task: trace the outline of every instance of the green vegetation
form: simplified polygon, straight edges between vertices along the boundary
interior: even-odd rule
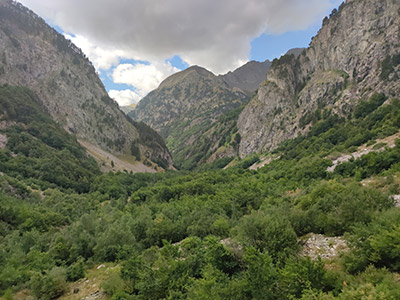
[[[400,54],[398,54],[391,56],[387,56],[381,63],[381,71],[380,78],[383,80],[388,80],[390,75],[394,72],[395,69],[394,68],[399,66],[400,64]],[[398,76],[396,75],[391,79],[394,80],[398,79]]]
[[[390,135],[400,130],[400,101],[394,99],[388,104],[380,105],[384,96],[373,96],[366,107],[362,102],[349,120],[323,113],[315,121],[308,135],[285,142],[276,151],[281,157],[255,172],[246,168],[259,158],[253,155],[224,171],[215,169],[217,164],[208,170],[172,172],[156,174],[100,173],[75,140],[59,129],[39,107],[34,96],[28,90],[4,86],[0,90],[2,120],[19,122],[1,132],[9,138],[6,148],[1,150],[0,201],[0,294],[9,299],[15,291],[27,288],[39,299],[52,299],[68,291],[68,282],[84,277],[88,269],[105,262],[119,265],[101,285],[112,299],[399,299],[400,286],[396,272],[400,272],[400,211],[389,194],[400,194],[400,142],[394,148],[369,154],[338,166],[333,173],[325,171],[332,162],[325,158],[330,154],[350,151],[363,143]],[[299,256],[299,237],[312,232],[330,236],[343,235],[349,242],[349,251],[332,261],[313,260]],[[44,159],[49,163],[52,176],[45,177],[46,168],[37,170],[36,166],[44,166]],[[56,164],[60,164],[61,173],[68,177],[64,180],[54,180],[58,173]],[[83,181],[81,166],[85,166],[87,182],[82,188],[78,183]],[[359,183],[362,178],[371,178],[371,185]],[[227,160],[218,163],[221,167]],[[61,152],[63,161],[59,162]]]
[[[138,131],[139,135],[139,139],[131,143],[131,154],[136,157],[137,160],[140,160],[141,158],[140,152],[138,144],[141,144],[149,148],[147,153],[150,153],[146,157],[156,163],[164,169],[168,169],[169,165],[168,162],[160,155],[164,152],[163,150],[167,148],[164,141],[159,134],[143,122],[136,122],[127,117],[128,120],[135,126]]]
[[[191,143],[177,149],[173,156],[175,163],[179,169],[188,170],[193,170],[197,168],[202,169],[211,169],[225,167],[234,157],[229,157],[218,160],[206,166],[203,166],[217,148],[224,147],[230,147],[237,149],[241,138],[239,133],[237,133],[236,121],[240,113],[243,109],[244,105],[230,111],[221,117],[220,117],[219,121],[211,125],[207,122],[197,126],[192,126],[192,128],[183,133],[183,139],[187,138],[192,135],[196,135],[196,139]]]
[[[5,131],[8,140],[6,149],[0,149],[0,169],[9,175],[26,181],[39,187],[43,190],[49,188],[61,188],[65,190],[70,189],[77,192],[87,192],[94,177],[99,174],[98,167],[94,160],[88,158],[86,152],[78,143],[75,138],[60,128],[42,108],[38,99],[30,90],[18,87],[4,86],[0,88],[0,120],[11,125]]]
[[[380,93],[374,93],[370,98],[368,101],[362,102],[358,105],[353,115],[357,118],[364,117],[368,115],[368,114],[372,112],[380,106],[385,102],[387,98],[384,94]]]

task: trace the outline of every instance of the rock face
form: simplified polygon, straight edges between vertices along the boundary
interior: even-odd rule
[[[248,96],[244,92],[237,88],[231,88],[224,80],[205,69],[197,66],[193,66],[181,72],[174,74],[162,82],[158,89],[154,90],[139,102],[135,110],[128,114],[132,119],[143,122],[155,129],[164,137],[178,167],[181,167],[184,161],[189,159],[193,159],[197,162],[203,159],[207,151],[207,145],[199,145],[199,147],[205,149],[192,149],[193,143],[213,125],[221,116],[234,109],[239,107],[248,101]]]
[[[261,82],[265,80],[268,71],[271,65],[271,61],[267,60],[263,62],[251,61],[240,67],[232,72],[228,72],[227,74],[218,76],[232,88],[238,88],[246,92],[250,96],[256,91]]]
[[[75,134],[78,138],[110,152],[118,154],[130,154],[132,142],[138,147],[142,157],[146,157],[151,160],[163,161],[165,165],[172,165],[172,159],[162,140],[154,133],[153,143],[143,143],[140,139],[140,135],[135,125],[118,109],[118,105],[109,97],[93,66],[79,48],[59,34],[34,13],[20,4],[10,0],[0,0],[0,84],[7,84],[24,86],[28,87],[37,94],[54,120],[69,132]]]
[[[307,48],[297,57],[290,53],[273,62],[266,81],[261,84],[256,95],[240,114],[237,125],[241,140],[239,151],[241,157],[256,152],[261,152],[273,149],[284,140],[306,133],[310,125],[313,113],[319,109],[340,115],[349,114],[358,102],[367,99],[374,92],[382,92],[389,97],[400,97],[400,91],[400,42],[400,0],[347,0],[338,10],[334,10],[329,18],[324,18],[322,28]]]

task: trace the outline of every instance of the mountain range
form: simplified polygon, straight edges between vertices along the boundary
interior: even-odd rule
[[[81,50],[50,27],[32,11],[13,1],[0,0],[0,83],[27,87],[35,93],[50,116],[65,130],[76,137],[81,144],[102,164],[111,166],[111,161],[126,163],[129,170],[134,170],[150,171],[155,168],[172,168],[173,163],[177,168],[190,169],[222,159],[226,162],[235,158],[242,159],[251,154],[272,151],[282,142],[306,134],[315,121],[330,115],[345,116],[350,115],[358,103],[369,99],[373,92],[383,93],[388,97],[396,97],[399,93],[398,68],[399,54],[399,20],[396,1],[390,0],[369,2],[365,0],[348,0],[323,21],[323,26],[307,48],[293,48],[280,58],[272,61],[258,62],[252,61],[229,73],[218,76],[199,66],[190,67],[165,79],[158,88],[142,99],[135,108],[125,109],[129,117],[120,111],[116,103],[109,98],[93,66]]]
[[[399,26],[398,5],[397,1],[350,1],[343,4],[323,20],[323,26],[311,42],[307,49],[297,48],[290,50],[282,57],[271,62],[251,62],[234,71],[224,75],[216,76],[198,67],[190,68],[165,80],[160,87],[141,100],[134,111],[128,113],[133,119],[143,121],[158,131],[166,141],[178,167],[191,168],[201,164],[223,158],[245,157],[253,153],[261,153],[275,149],[281,142],[307,133],[313,121],[320,119],[324,115],[348,116],[360,101],[365,101],[375,92],[380,92],[390,97],[398,97],[400,87],[398,79],[399,43],[397,42],[400,35]],[[227,124],[226,112],[231,113]],[[199,84],[203,80],[209,84]]]

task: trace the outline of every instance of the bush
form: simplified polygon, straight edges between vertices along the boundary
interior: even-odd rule
[[[358,225],[354,230],[354,235],[350,237],[350,241],[353,246],[352,251],[344,256],[344,265],[349,272],[354,273],[364,270],[370,263],[378,267],[385,267],[396,272],[400,271],[400,251],[399,247],[400,243],[400,213],[396,207],[377,216],[370,224]]]
[[[30,287],[34,295],[39,299],[48,300],[56,298],[60,296],[65,292],[67,287],[66,280],[66,273],[64,268],[59,267],[55,267],[44,274],[39,273],[35,273],[31,278],[30,283]]]
[[[291,225],[287,219],[281,215],[274,212],[252,211],[251,214],[243,217],[236,229],[238,238],[241,241],[246,245],[252,246],[261,251],[269,253],[274,260],[286,257],[289,253],[293,253],[297,248],[297,242],[296,235]]]
[[[80,260],[75,263],[74,263],[67,268],[66,276],[68,281],[75,281],[81,278],[84,278],[85,275],[84,270],[84,265],[83,260]]]

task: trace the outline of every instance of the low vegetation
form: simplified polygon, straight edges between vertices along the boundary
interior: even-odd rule
[[[398,132],[400,128],[400,101],[393,99],[383,105],[372,97],[370,105],[361,104],[348,120],[326,113],[315,119],[309,134],[283,143],[276,151],[281,157],[256,171],[246,169],[258,159],[253,156],[226,170],[210,169],[153,174],[99,173],[92,160],[87,158],[70,136],[66,135],[37,111],[33,120],[18,120],[23,124],[9,127],[1,132],[9,138],[6,148],[1,150],[0,203],[0,294],[12,299],[14,293],[26,288],[39,299],[53,299],[68,291],[68,283],[86,276],[87,271],[100,264],[110,262],[119,266],[101,285],[110,299],[399,299],[400,241],[400,209],[396,207],[392,195],[400,194],[398,179],[400,172],[400,142],[393,148],[367,155],[340,165],[332,172],[325,171],[332,162],[326,158],[329,154],[347,152],[360,145]],[[309,232],[332,236],[345,236],[350,250],[334,260],[324,261],[301,257],[298,239]],[[27,92],[3,86],[1,104],[5,108],[23,97],[25,103],[35,102]],[[46,160],[53,176],[45,178],[46,168],[36,172],[35,160],[40,167]],[[31,129],[39,118],[50,125],[38,132]],[[56,182],[57,164],[68,177]],[[374,177],[379,184],[365,184],[361,179]],[[9,120],[15,119],[10,109],[6,109]],[[22,173],[26,169],[32,169],[31,173]]]

